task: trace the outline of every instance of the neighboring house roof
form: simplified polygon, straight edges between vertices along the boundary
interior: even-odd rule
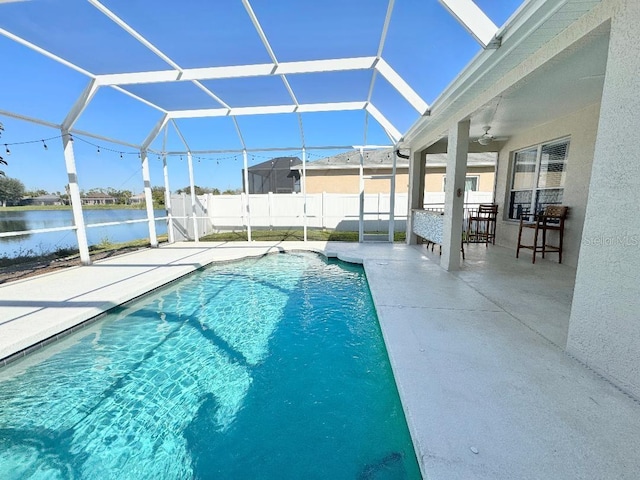
[[[112,196],[102,192],[91,192],[93,193],[88,193],[83,195],[82,198],[88,198],[107,199],[114,199],[116,198]]]
[[[302,163],[301,159],[297,157],[276,157],[263,162],[252,166],[248,168],[248,171],[255,174],[266,174],[274,170],[291,170],[293,166],[301,165]]]
[[[497,152],[483,152],[481,153],[468,153],[467,162],[467,167],[495,167],[496,164]],[[447,153],[440,153],[436,154],[426,154],[426,163],[427,167],[439,167],[446,166],[447,162]]]
[[[60,201],[61,199],[59,195],[54,195],[48,194],[50,195],[42,195],[35,197],[31,197],[25,198],[31,200],[35,202],[45,202]]]
[[[355,150],[307,163],[306,170],[357,169],[358,169],[360,164],[360,153]],[[391,168],[394,154],[392,149],[379,149],[364,152],[364,166],[367,168]],[[496,158],[496,153],[490,152],[483,153],[469,153],[468,158],[468,166],[495,166]],[[427,167],[437,167],[446,166],[447,153],[441,154],[428,154],[426,162]],[[408,169],[410,160],[397,157],[396,164],[396,169]],[[301,166],[295,168],[300,171]]]
[[[307,163],[306,170],[352,169],[358,169],[360,164],[360,154],[358,150],[353,150],[329,157]],[[364,166],[371,168],[391,168],[393,163],[393,153],[392,149],[382,149],[378,150],[364,151]],[[408,168],[409,161],[398,157],[396,164],[397,168],[401,167]]]

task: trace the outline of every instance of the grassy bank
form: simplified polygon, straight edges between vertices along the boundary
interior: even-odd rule
[[[77,249],[63,248],[52,252],[38,253],[31,251],[27,251],[15,257],[0,256],[0,268],[4,268],[32,263],[44,263],[64,260],[69,261],[79,259],[79,253]],[[104,240],[99,244],[90,246],[90,256],[104,256],[108,254],[112,255],[140,248],[149,247],[147,238],[133,241],[118,243],[114,243]],[[288,230],[252,230],[252,240],[259,241],[304,241],[303,229],[290,229]],[[308,241],[333,241],[358,242],[358,232],[354,232],[308,229],[307,236]],[[211,241],[216,242],[247,241],[247,234],[245,230],[236,232],[226,232],[208,235],[200,238],[201,241]],[[394,236],[394,242],[405,242],[405,232],[396,232]],[[160,243],[167,241],[167,235],[161,235],[157,237]]]
[[[70,260],[79,259],[79,250],[71,248],[62,248],[52,252],[37,254],[35,252],[29,251],[15,257],[0,256],[0,268],[4,268],[19,265],[31,263],[44,263],[62,260]],[[141,239],[127,242],[113,243],[106,240],[97,245],[89,247],[90,255],[96,255],[108,253],[116,254],[119,251],[125,252],[131,250],[150,246],[148,239]],[[159,235],[158,239],[161,243],[167,241],[167,235]]]
[[[289,230],[252,230],[252,240],[261,241],[304,241],[303,229],[291,229]],[[339,231],[312,229],[308,229],[306,238],[310,241],[336,241],[357,242],[359,237],[358,232]],[[199,239],[203,241],[247,241],[247,231],[239,231],[237,232],[225,232],[208,235]],[[405,232],[395,232],[394,239],[395,242],[403,242],[405,239]],[[377,232],[368,232],[368,234],[373,233]]]

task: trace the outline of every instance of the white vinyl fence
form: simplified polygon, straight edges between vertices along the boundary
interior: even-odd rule
[[[209,194],[196,197],[196,210],[195,214],[199,237],[213,233],[244,230],[249,225],[253,228],[263,229],[302,228],[304,224],[304,196],[298,193],[290,194],[255,194],[247,195],[243,193],[238,195],[215,195]],[[307,227],[312,228],[346,231],[358,231],[360,205],[359,194],[333,194],[323,193],[306,195],[307,214],[306,219]],[[364,212],[377,212],[364,215],[364,232],[386,232],[388,228],[390,201],[390,194],[365,194]],[[186,194],[171,196],[175,240],[194,239],[194,224],[190,196]],[[405,231],[406,227],[408,200],[406,192],[395,196],[394,228],[396,232]],[[492,194],[489,192],[467,192],[466,204],[492,203]],[[425,193],[425,208],[443,206],[444,202],[444,192]]]

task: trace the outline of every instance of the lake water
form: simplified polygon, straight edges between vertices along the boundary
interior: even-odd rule
[[[0,257],[14,257],[24,255],[40,255],[55,251],[62,248],[78,248],[75,230],[24,235],[17,237],[0,237]],[[73,226],[73,218],[71,210],[0,211],[0,232],[21,231],[69,226]],[[148,238],[148,226],[146,222],[102,227],[87,228],[88,245],[95,245],[104,242],[118,243],[139,239]],[[146,210],[122,209],[110,210],[84,210],[85,225],[140,219],[146,219]],[[167,234],[166,220],[158,220],[156,224],[157,235]],[[166,215],[165,210],[154,210],[155,217],[162,217]]]

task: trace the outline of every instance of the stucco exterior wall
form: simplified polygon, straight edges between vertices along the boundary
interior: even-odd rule
[[[586,215],[582,248],[577,271],[567,345],[567,350],[636,397],[640,398],[640,222],[638,216],[640,201],[640,115],[640,57],[636,54],[640,40],[640,1],[628,0],[620,3],[621,7],[612,19],[608,58]]]
[[[336,170],[307,170],[306,187],[308,193],[358,193],[360,189],[358,170]],[[467,176],[477,175],[479,179],[479,192],[492,192],[494,184],[494,167],[472,167],[467,171]],[[443,192],[443,178],[445,174],[446,167],[434,167],[428,168],[425,177],[425,192]],[[390,180],[365,180],[365,193],[389,193]],[[408,193],[409,172],[401,172],[396,173],[396,193]],[[391,170],[377,170],[372,174],[391,174]],[[371,175],[372,172],[365,170],[365,175]]]
[[[359,173],[357,169],[333,169],[331,170],[307,170],[306,175],[306,189],[307,193],[360,193]],[[390,189],[390,181],[386,179],[366,180],[365,187],[365,193],[389,193]],[[396,173],[396,193],[407,193],[408,189],[408,173]],[[391,169],[377,169],[374,171],[365,170],[364,175],[391,175]]]
[[[492,192],[494,187],[494,167],[469,167],[466,176],[479,176],[478,191],[485,192]],[[425,191],[430,192],[443,192],[443,181],[446,171],[446,167],[439,167],[435,168],[429,168],[426,176],[425,177]]]
[[[580,249],[594,152],[600,106],[598,102],[573,113],[536,127],[509,139],[499,153],[496,190],[496,200],[499,205],[499,217],[496,233],[496,243],[503,246],[514,249],[514,257],[517,243],[518,221],[507,220],[510,185],[511,165],[514,152],[521,149],[565,137],[570,137],[570,141],[566,175],[563,197],[563,204],[570,207],[570,213],[565,225],[565,232],[563,254],[563,263],[572,266],[577,266]],[[520,257],[520,261],[531,261],[531,251],[523,250]],[[550,258],[557,261],[557,254],[551,254]],[[530,235],[532,232],[523,232]]]

